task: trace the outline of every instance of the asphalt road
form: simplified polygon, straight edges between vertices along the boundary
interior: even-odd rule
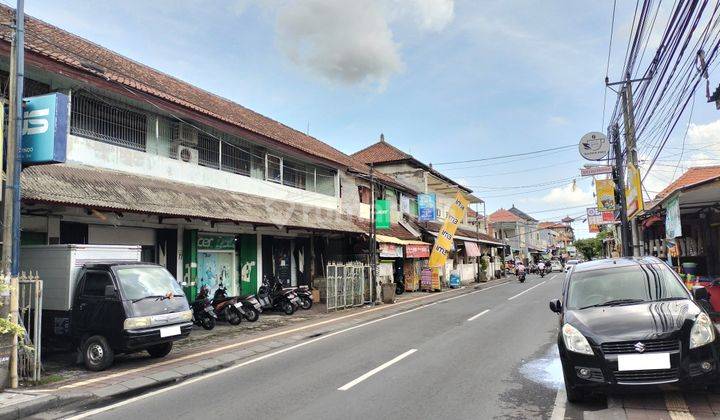
[[[524,284],[514,281],[373,321],[333,333],[309,343],[226,370],[104,407],[75,415],[106,419],[196,419],[201,418],[312,419],[340,418],[347,419],[389,418],[402,419],[452,418],[457,419],[506,417],[517,418],[551,418],[562,379],[555,349],[557,317],[549,311],[547,301],[558,296],[563,275],[556,273],[543,279],[533,275]]]

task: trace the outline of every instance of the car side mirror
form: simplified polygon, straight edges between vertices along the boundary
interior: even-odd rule
[[[549,306],[550,310],[556,313],[560,313],[562,309],[562,304],[560,300],[558,299],[554,299],[556,300],[552,300],[549,302]]]
[[[115,298],[117,297],[117,293],[115,289],[114,285],[106,285],[105,287],[104,296],[107,298]]]
[[[696,301],[699,300],[709,300],[710,296],[707,290],[704,286],[693,286],[692,289],[692,293],[693,297]]]

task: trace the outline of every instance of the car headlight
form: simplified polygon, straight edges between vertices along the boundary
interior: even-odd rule
[[[690,349],[696,348],[711,343],[715,337],[714,325],[708,315],[703,312],[697,317],[690,332]]]
[[[134,317],[125,319],[123,327],[127,330],[137,329],[150,327],[151,323],[151,317]]]
[[[189,311],[184,311],[179,313],[179,317],[180,321],[189,322],[187,321],[192,321],[193,314],[191,310],[187,310]]]
[[[570,351],[577,353],[589,355],[593,355],[594,353],[587,340],[577,329],[569,324],[567,323],[562,326],[562,332],[563,338],[566,348]]]

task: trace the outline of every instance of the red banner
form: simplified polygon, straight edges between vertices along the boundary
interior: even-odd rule
[[[405,244],[405,258],[428,258],[430,254],[430,248],[429,244]]]

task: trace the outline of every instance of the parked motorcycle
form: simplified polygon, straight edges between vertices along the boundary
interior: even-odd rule
[[[258,291],[257,298],[261,305],[263,310],[273,309],[282,311],[287,315],[292,315],[302,302],[294,291],[284,289],[281,283],[273,278],[268,278],[268,276],[264,276],[262,284]]]
[[[237,301],[237,297],[227,297],[227,290],[221,282],[216,290],[211,303],[214,309],[215,314],[219,320],[224,320],[233,325],[238,325],[242,320],[244,311],[242,307],[242,304]],[[209,294],[209,288],[205,285],[201,287],[201,288],[196,299],[206,299]]]
[[[287,291],[287,290],[295,292],[300,300],[299,307],[305,310],[310,310],[313,304],[312,297],[312,290],[309,286],[303,285],[298,287],[282,288]]]
[[[191,307],[193,314],[193,323],[207,330],[212,330],[215,326],[217,316],[211,303],[210,300],[206,298],[199,298],[192,302]],[[207,291],[204,295],[207,296]]]
[[[239,300],[244,310],[244,317],[250,322],[254,322],[258,320],[261,312],[262,312],[262,306],[261,304],[255,295],[248,295],[250,296],[241,297]]]

